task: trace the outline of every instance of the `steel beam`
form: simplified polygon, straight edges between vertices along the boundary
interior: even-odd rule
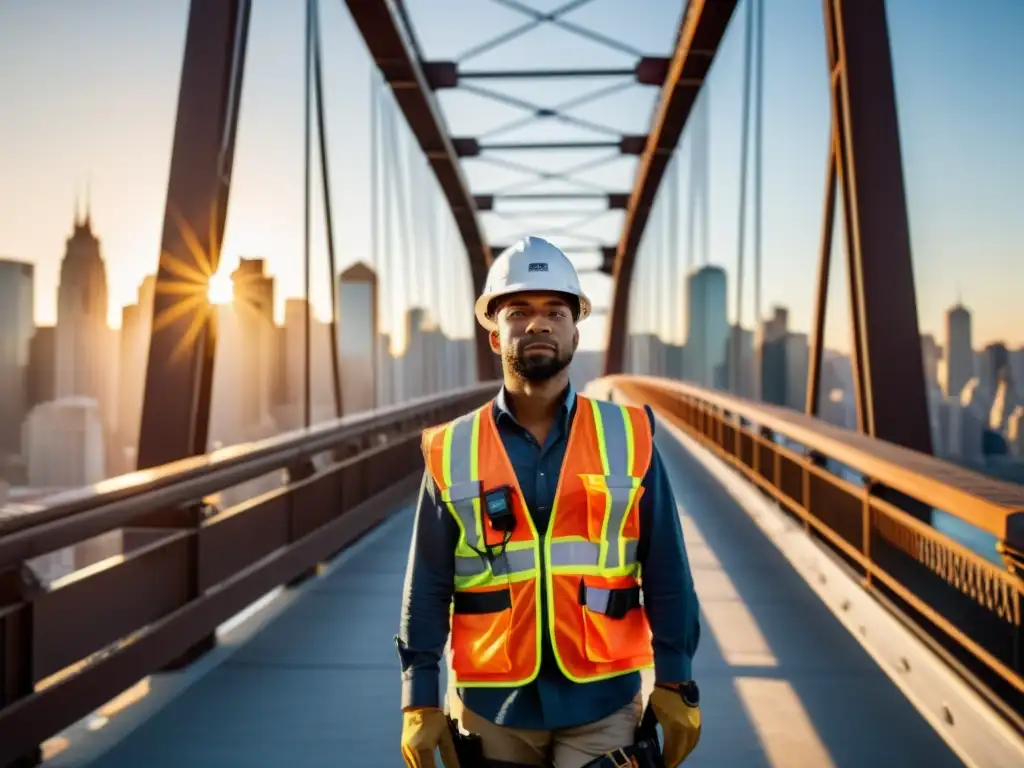
[[[677,146],[684,127],[737,4],[737,0],[689,0],[681,22],[675,50],[660,95],[645,148],[640,158],[614,265],[613,295],[608,320],[607,348],[604,372],[605,376],[623,371],[631,283],[637,251],[665,171]]]
[[[148,468],[206,452],[215,342],[214,314],[206,296],[209,277],[217,270],[227,208],[250,11],[250,0],[227,0],[215,3],[192,0],[187,28],[155,298],[138,452],[138,468]]]
[[[832,85],[833,117],[837,138],[837,174],[842,190],[846,226],[855,394],[860,430],[871,436],[929,454],[932,446],[921,345],[890,45],[884,0],[825,0],[827,43]]]
[[[467,251],[474,290],[478,292],[483,288],[492,257],[477,215],[477,207],[461,169],[456,151],[423,70],[421,60],[403,15],[403,9],[388,0],[345,0],[348,9],[382,75],[391,88],[408,124],[427,158],[446,198]],[[493,378],[495,371],[495,356],[490,349],[486,332],[477,327],[476,340],[477,371],[481,381]]]

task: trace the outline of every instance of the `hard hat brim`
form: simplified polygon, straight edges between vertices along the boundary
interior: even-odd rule
[[[580,311],[577,323],[587,318],[591,311],[591,303],[589,299],[582,291],[576,292],[559,291],[539,289],[534,285],[523,283],[518,283],[506,286],[500,291],[482,294],[477,300],[475,306],[475,315],[479,324],[488,331],[497,330],[497,324],[493,316],[488,314],[491,303],[496,299],[522,293],[540,293],[544,292],[557,293],[573,296],[579,301]]]

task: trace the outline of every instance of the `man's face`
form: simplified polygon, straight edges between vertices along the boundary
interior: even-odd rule
[[[578,343],[578,336],[572,307],[567,298],[555,293],[538,292],[513,295],[500,303],[495,318],[499,329],[491,333],[491,348],[500,354],[510,370],[527,381],[538,382],[550,379],[566,368],[571,361]]]

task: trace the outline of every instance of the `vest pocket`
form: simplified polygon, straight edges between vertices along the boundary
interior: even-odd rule
[[[641,479],[628,475],[609,475],[581,474],[580,476],[586,495],[587,538],[592,542],[601,542],[607,519],[606,537],[612,542],[622,538],[639,538],[639,500],[644,490],[640,485]]]
[[[630,576],[604,577],[586,575],[582,577],[580,584],[580,601],[583,620],[585,655],[593,663],[611,663],[631,659],[641,660],[651,655],[651,633],[645,611],[640,603],[639,586],[636,579]]]
[[[511,591],[506,585],[496,589],[455,591],[451,639],[452,666],[456,674],[470,678],[474,676],[502,674],[510,671],[512,666],[509,654],[509,637],[511,628],[512,610]]]

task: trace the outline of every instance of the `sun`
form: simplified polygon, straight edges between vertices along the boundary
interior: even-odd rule
[[[210,303],[220,305],[229,303],[233,300],[234,287],[229,274],[225,271],[219,271],[211,276],[208,283],[207,294]]]

